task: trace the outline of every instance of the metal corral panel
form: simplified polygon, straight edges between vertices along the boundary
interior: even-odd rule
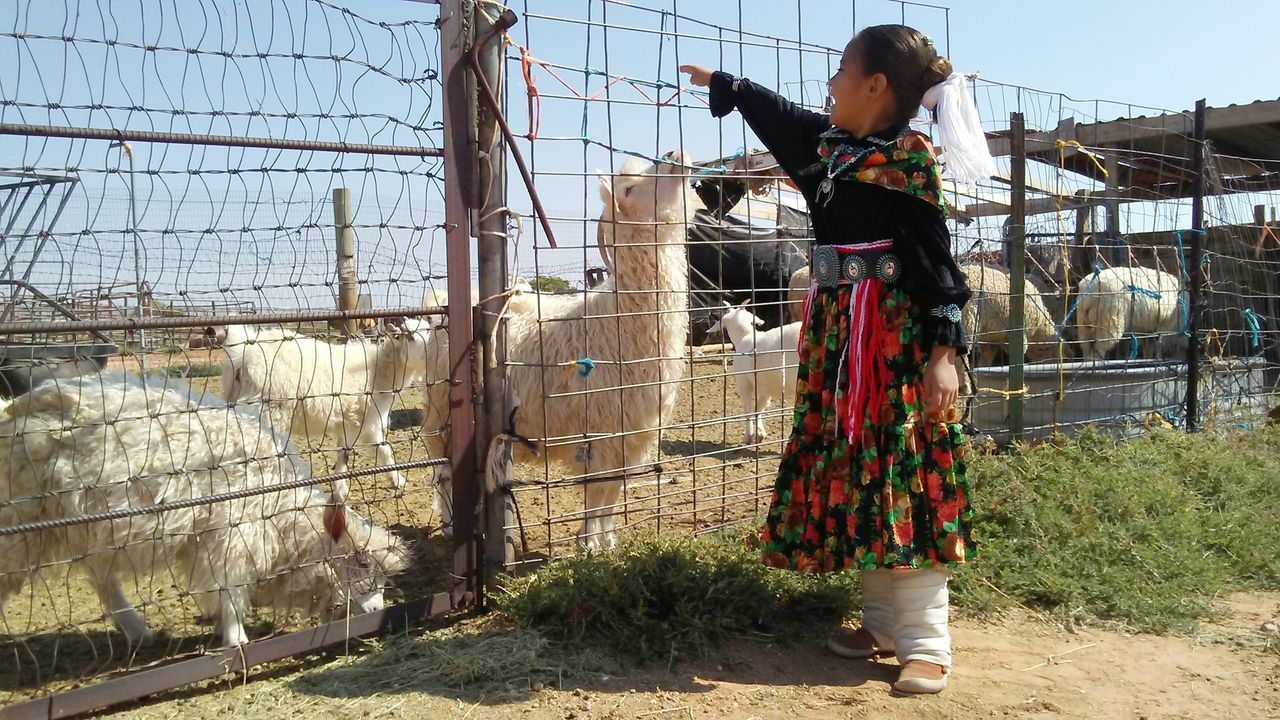
[[[1043,438],[1055,431],[1072,433],[1089,424],[1129,435],[1154,425],[1182,426],[1186,383],[1185,363],[1117,360],[1034,364],[1025,366],[1024,374],[1027,391],[1024,401],[1025,439]],[[1237,422],[1263,414],[1270,389],[1265,377],[1265,361],[1259,357],[1217,362],[1202,380],[1203,415],[1210,420]],[[1009,440],[1008,413],[1009,399],[1002,394],[1007,387],[1008,365],[974,370],[979,392],[973,402],[970,419],[977,430],[1001,442]]]

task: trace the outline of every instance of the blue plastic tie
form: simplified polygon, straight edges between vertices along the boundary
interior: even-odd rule
[[[1158,301],[1162,296],[1160,292],[1132,285],[1126,285],[1126,289],[1135,294],[1141,294],[1147,297]]]
[[[1241,311],[1251,335],[1251,347],[1255,350],[1259,348],[1261,344],[1261,329],[1260,316],[1250,308],[1246,308]]]
[[[578,376],[584,379],[589,378],[596,365],[593,360],[589,358],[582,358],[575,361],[578,366]]]
[[[1058,326],[1058,334],[1061,336],[1065,328],[1070,322],[1075,313],[1081,299],[1086,295],[1096,282],[1101,270],[1100,264],[1095,263],[1092,274],[1084,290],[1078,294],[1065,315],[1062,324]]]

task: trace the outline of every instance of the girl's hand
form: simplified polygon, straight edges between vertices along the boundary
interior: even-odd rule
[[[927,419],[938,421],[943,420],[942,413],[958,401],[959,377],[955,362],[955,348],[936,345],[924,370],[923,385],[925,397],[925,414]]]
[[[695,86],[704,87],[708,86],[710,82],[712,71],[704,67],[696,65],[681,65],[678,70],[687,74],[690,76],[690,83]]]

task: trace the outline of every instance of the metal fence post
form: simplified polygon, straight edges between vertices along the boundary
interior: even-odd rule
[[[449,455],[452,465],[452,490],[454,541],[453,575],[457,582],[452,594],[455,605],[482,601],[482,588],[477,570],[477,523],[480,487],[476,459],[476,427],[471,342],[473,334],[470,281],[471,273],[469,216],[471,181],[468,120],[475,97],[468,93],[465,54],[470,43],[470,19],[462,10],[463,0],[442,0],[440,25],[443,85],[445,100],[444,125],[446,264],[448,297],[449,367]]]
[[[1025,322],[1025,215],[1026,183],[1025,119],[1021,113],[1013,112],[1010,116],[1011,178],[1011,191],[1009,235],[1010,259],[1009,340],[1009,370],[1007,384],[1010,440],[1020,440],[1024,433],[1024,398]]]
[[[1194,121],[1194,135],[1192,145],[1193,193],[1191,215],[1192,230],[1190,234],[1188,268],[1188,300],[1187,389],[1185,401],[1186,427],[1188,432],[1199,431],[1199,389],[1202,354],[1202,338],[1200,328],[1201,315],[1203,310],[1202,297],[1204,282],[1204,253],[1203,204],[1205,188],[1206,132],[1205,128],[1206,100],[1202,99],[1196,102]]]
[[[483,458],[493,438],[501,434],[507,421],[505,375],[505,341],[501,330],[507,272],[506,146],[495,114],[485,104],[478,104],[476,147],[476,233],[479,293],[482,300],[478,331],[484,348],[483,385],[483,416],[477,426],[477,445]],[[515,548],[510,529],[514,513],[511,497],[503,489],[495,489],[484,496],[484,517],[483,580],[487,583],[515,563]],[[503,44],[492,19],[487,13],[477,12],[474,16],[474,49],[481,73],[475,83],[487,85],[501,104],[504,94],[501,69]],[[487,472],[482,464],[480,474]]]

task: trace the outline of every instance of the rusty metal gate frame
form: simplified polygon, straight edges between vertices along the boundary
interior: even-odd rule
[[[478,411],[482,409],[476,362],[484,348],[476,347],[470,286],[471,214],[474,205],[476,92],[465,56],[473,42],[474,0],[412,0],[419,3],[440,5],[441,61],[444,92],[444,149],[350,143],[0,123],[0,135],[126,142],[229,146],[443,158],[448,301],[447,308],[406,307],[342,311],[317,310],[279,313],[25,322],[0,321],[0,335],[20,335],[51,331],[97,333],[116,330],[199,328],[248,322],[350,320],[445,314],[451,336],[449,366],[450,439],[448,457],[397,463],[397,469],[450,465],[453,471],[454,534],[451,590],[363,614],[193,657],[174,658],[85,687],[59,692],[0,708],[0,719],[63,718],[93,713],[118,704],[233,673],[246,673],[254,666],[336,645],[358,637],[405,629],[428,619],[483,605],[485,584],[481,498],[477,440]],[[306,485],[386,471],[381,467],[311,477]],[[120,511],[130,516],[169,510],[171,503]],[[287,489],[287,484],[253,489],[261,493]],[[17,526],[0,530],[8,534],[35,528]],[[93,521],[93,516],[69,519],[68,523]],[[506,180],[499,170],[494,181]]]

